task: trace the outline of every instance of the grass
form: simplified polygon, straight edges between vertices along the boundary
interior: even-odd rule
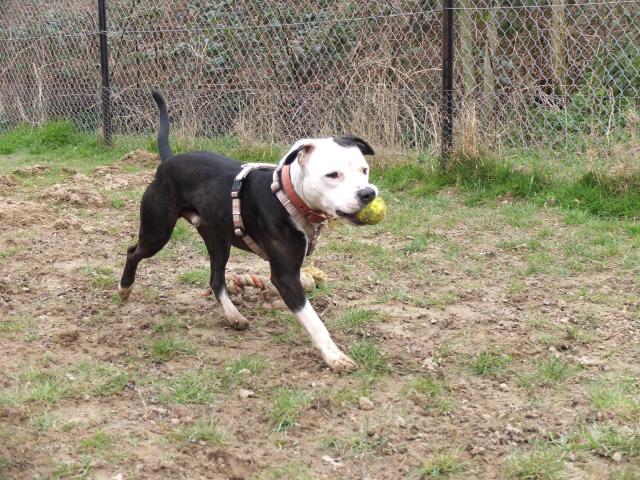
[[[365,329],[367,325],[375,321],[377,316],[376,312],[371,310],[359,309],[353,309],[347,311],[338,318],[332,322],[333,326],[347,333],[361,332]]]
[[[507,480],[558,480],[564,477],[565,463],[566,453],[560,448],[543,444],[539,444],[530,449],[517,452],[508,457],[504,469],[504,478]]]
[[[444,188],[456,187],[467,194],[466,205],[474,206],[495,200],[507,194],[517,200],[525,200],[537,205],[553,205],[568,210],[575,210],[603,217],[636,218],[640,215],[640,176],[638,172],[619,175],[593,171],[588,171],[575,177],[559,174],[551,169],[543,169],[540,164],[523,153],[516,161],[506,162],[489,156],[469,157],[460,156],[453,158],[445,170],[433,165],[392,166],[381,171],[376,175],[382,178],[382,186],[394,191],[408,191],[415,195],[427,195],[435,193]],[[529,207],[515,206],[512,225],[531,225],[532,218],[516,210]],[[529,166],[522,168],[515,163]]]
[[[593,382],[588,390],[590,399],[594,406],[600,410],[613,412],[625,418],[638,418],[640,415],[640,384],[637,378],[629,376],[622,376],[615,378],[603,378]]]
[[[227,391],[240,385],[248,384],[254,377],[259,375],[266,367],[266,360],[255,356],[248,356],[239,358],[233,361],[222,370],[218,375],[220,382],[221,388]]]
[[[315,476],[307,467],[300,463],[294,462],[272,467],[264,470],[252,477],[252,480],[316,480],[320,477]]]
[[[218,428],[212,420],[200,420],[193,424],[182,428],[175,434],[180,440],[191,443],[205,443],[212,446],[221,446],[224,442],[225,435]]]
[[[413,472],[411,476],[427,479],[446,479],[458,476],[464,473],[467,469],[467,464],[461,458],[460,452],[456,451],[448,450],[434,455],[429,458],[417,469]]]
[[[153,325],[151,329],[153,333],[158,334],[164,335],[181,331],[185,330],[187,326],[186,322],[176,317],[176,316],[171,315],[161,319]]]
[[[621,453],[625,458],[640,459],[640,431],[629,426],[617,427],[612,425],[604,426],[595,424],[590,426],[586,426],[581,429],[570,438],[573,448],[578,451],[587,451],[602,456],[610,458],[617,452]]]
[[[60,374],[56,372],[50,372],[33,369],[28,369],[16,378],[14,389],[6,388],[0,393],[0,405],[16,405],[33,402],[48,405],[54,405],[64,398],[73,394],[68,380]]]
[[[362,340],[355,343],[349,348],[349,355],[355,360],[359,367],[358,372],[365,373],[370,375],[376,377],[388,372],[390,369],[388,362],[383,353],[378,345],[369,340]]]
[[[538,387],[549,387],[562,384],[578,371],[578,367],[572,365],[560,357],[556,356],[552,356],[542,360],[537,364],[534,373],[521,376],[521,382],[526,386],[531,388]]]
[[[197,351],[196,347],[187,340],[176,336],[167,336],[160,339],[154,340],[151,345],[150,348],[151,357],[154,362],[163,363],[180,356],[187,356],[194,355]]]
[[[180,243],[184,243],[193,240],[193,233],[192,228],[184,219],[179,219],[174,228],[171,235],[171,239]]]
[[[324,448],[330,449],[341,455],[353,457],[372,457],[389,453],[391,450],[390,439],[389,435],[385,433],[384,429],[378,426],[372,427],[366,420],[354,435],[349,435],[337,437],[333,436],[327,438],[323,440],[322,444]]]
[[[114,442],[112,437],[103,430],[99,430],[87,438],[79,441],[79,447],[80,451],[101,454],[109,452],[112,448]]]
[[[176,377],[166,382],[166,392],[163,396],[164,399],[176,404],[193,405],[204,405],[211,404],[214,400],[216,395],[220,390],[219,382],[215,372],[206,369],[202,369],[194,373],[186,373]]]
[[[181,274],[178,278],[179,283],[190,286],[205,287],[209,284],[210,278],[210,268],[198,268]]]
[[[472,373],[481,376],[499,377],[510,365],[512,360],[510,356],[499,352],[495,346],[494,346],[480,352],[472,357],[469,363],[469,367]]]
[[[275,430],[279,432],[285,432],[297,425],[297,421],[303,410],[311,404],[311,396],[307,393],[301,390],[281,387],[277,389],[274,394],[273,402],[269,414],[270,419]]]
[[[427,410],[437,414],[443,414],[452,410],[454,406],[454,402],[450,395],[450,389],[448,383],[444,380],[429,376],[416,378],[409,380],[405,386],[403,391],[405,395],[414,399],[414,401],[422,406]]]
[[[93,286],[99,289],[106,289],[113,288],[116,283],[115,273],[112,269],[103,267],[86,267],[84,270],[86,276],[89,280]]]
[[[0,320],[0,333],[9,333],[13,334],[23,332],[32,329],[34,322],[33,318],[29,315],[25,314],[17,314],[19,315],[3,316]]]

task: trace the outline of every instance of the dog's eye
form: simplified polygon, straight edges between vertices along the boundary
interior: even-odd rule
[[[364,175],[367,175],[368,173],[368,168],[363,168],[362,171]]]
[[[339,172],[335,171],[333,172],[331,172],[325,175],[326,177],[334,179],[339,177]]]

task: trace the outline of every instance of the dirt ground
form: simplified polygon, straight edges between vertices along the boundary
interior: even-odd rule
[[[391,211],[388,220],[375,227],[353,228],[339,225],[326,232],[312,262],[329,276],[326,284],[312,294],[312,302],[343,349],[354,353],[363,368],[356,374],[331,373],[289,314],[261,311],[255,290],[248,289],[239,308],[252,324],[246,332],[229,329],[215,300],[201,294],[206,287],[208,260],[194,229],[181,222],[170,245],[153,259],[141,263],[132,297],[123,305],[114,293],[128,246],[135,242],[140,195],[153,176],[153,160],[131,158],[78,173],[34,168],[0,176],[0,366],[0,478],[209,479],[593,478],[640,478],[638,286],[638,232],[631,222],[601,221],[554,210],[513,203],[509,198],[482,207],[468,207],[456,192],[418,200],[409,192],[386,192]],[[267,264],[257,257],[234,250],[228,272],[268,274]]]

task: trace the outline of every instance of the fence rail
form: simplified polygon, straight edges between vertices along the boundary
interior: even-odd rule
[[[442,83],[445,0],[322,1],[298,0],[105,0],[109,75],[109,116],[114,134],[151,133],[157,120],[148,90],[159,87],[169,99],[174,127],[185,136],[235,135],[255,140],[291,143],[296,137],[355,133],[390,151],[437,150],[448,142],[442,135],[448,119],[445,98],[451,93],[450,109],[453,120],[453,147],[470,154],[487,149],[533,148],[561,152],[606,152],[614,145],[638,144],[640,126],[640,0],[585,1],[581,0],[456,0],[453,4],[453,74],[450,86]],[[104,120],[98,5],[97,0],[7,0],[0,12],[0,131],[24,122],[35,124],[54,118],[68,118],[85,131],[102,128]]]

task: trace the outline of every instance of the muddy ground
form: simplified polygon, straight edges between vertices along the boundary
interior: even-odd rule
[[[153,176],[153,159],[128,158],[108,166],[64,171],[44,167],[15,171],[6,167],[0,179],[0,315],[0,478],[197,479],[293,478],[354,479],[443,478],[640,478],[637,381],[640,359],[638,328],[638,233],[631,222],[604,221],[548,208],[516,204],[508,197],[488,205],[467,207],[462,194],[445,191],[434,197],[416,198],[412,192],[385,192],[391,211],[387,221],[374,227],[335,226],[325,234],[312,262],[329,276],[326,284],[312,294],[312,302],[344,350],[355,352],[364,369],[353,374],[332,374],[289,314],[260,310],[256,292],[249,288],[239,308],[251,322],[248,331],[228,329],[219,306],[205,295],[208,260],[193,228],[182,222],[171,243],[156,257],[141,264],[132,297],[123,305],[114,293],[128,246],[135,242],[140,195]],[[233,251],[228,272],[268,274],[267,264],[255,256]],[[592,442],[588,432],[614,431],[624,440]],[[618,402],[597,401],[609,389],[620,397]],[[534,451],[530,477],[520,464]]]

